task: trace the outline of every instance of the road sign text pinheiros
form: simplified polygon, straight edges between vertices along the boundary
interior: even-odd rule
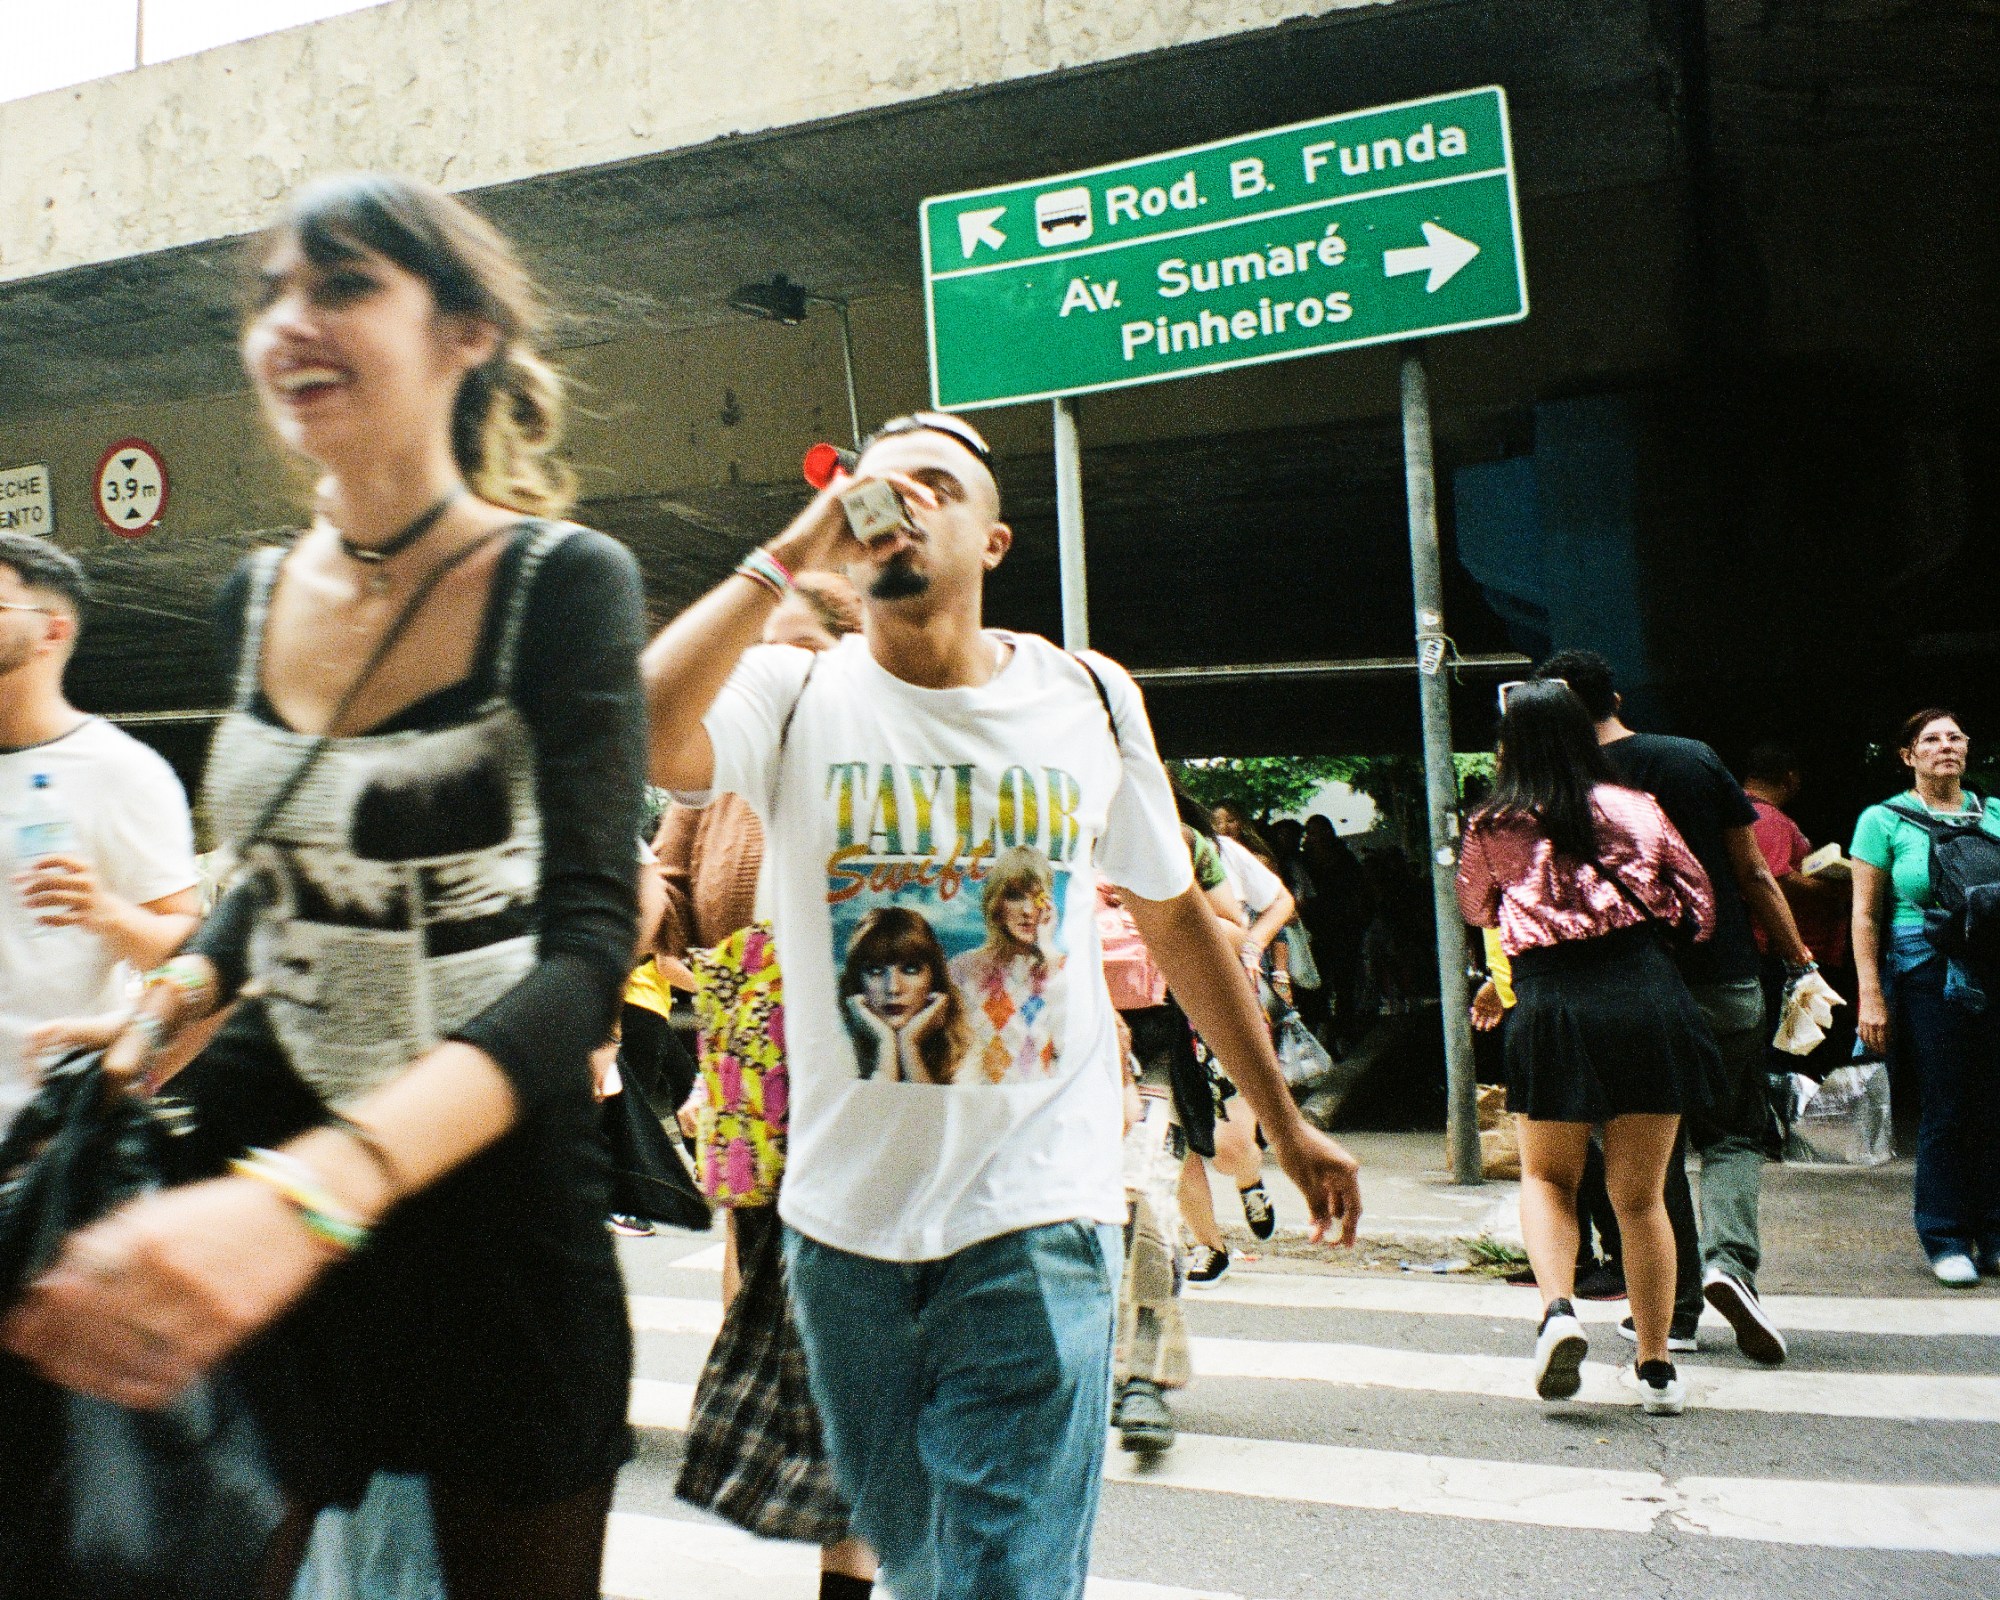
[[[924,219],[934,398],[939,405],[969,407],[1080,393],[1400,338],[1517,320],[1528,311],[1503,92],[1490,88],[1361,111],[1029,184],[926,200]]]

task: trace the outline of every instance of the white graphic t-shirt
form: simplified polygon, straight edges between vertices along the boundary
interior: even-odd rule
[[[1172,798],[1137,687],[1115,663],[1093,655],[1113,716],[1079,660],[1034,636],[989,633],[1013,652],[988,685],[938,690],[910,686],[880,667],[859,635],[818,656],[783,646],[749,650],[705,721],[715,752],[714,788],[744,795],[763,822],[779,957],[784,973],[786,1043],[793,1099],[781,1214],[794,1228],[830,1246],[887,1261],[935,1260],[1002,1233],[1069,1219],[1123,1222],[1120,1083],[1112,1014],[1096,939],[1094,868],[1145,899],[1171,899],[1193,881]]]
[[[144,904],[193,887],[197,881],[187,800],[172,767],[152,749],[101,719],[90,718],[63,737],[29,748],[0,750],[0,1127],[6,1124],[33,1093],[34,1080],[23,1054],[24,1035],[42,1022],[101,1013],[119,1006],[132,975],[95,933],[75,927],[35,927],[10,879],[32,863],[16,860],[17,828],[37,775],[46,775],[53,808],[74,830],[77,853],[92,864],[106,888],[129,903]]]

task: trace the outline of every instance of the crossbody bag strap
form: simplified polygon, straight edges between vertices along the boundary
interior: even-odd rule
[[[1618,872],[1600,858],[1593,856],[1589,863],[1597,872],[1600,877],[1612,885],[1627,902],[1643,916],[1647,921],[1671,932],[1678,928],[1679,923],[1671,923],[1648,907]]]
[[[247,848],[261,839],[288,802],[295,796],[339,734],[341,724],[362,691],[403,636],[413,619],[444,577],[498,537],[503,530],[494,530],[466,545],[431,570],[417,585],[336,705],[324,733],[318,736],[248,829],[229,846],[233,858],[240,861]],[[269,589],[264,592],[268,607]]]
[[[1970,806],[1955,817],[1940,817],[1928,811],[1901,803],[1905,797],[1899,796],[1884,803],[1885,809],[1919,827],[1934,841],[1943,838],[1960,829],[1979,826],[1983,820],[1984,806],[1977,795],[1966,790],[1966,798],[1971,802]]]

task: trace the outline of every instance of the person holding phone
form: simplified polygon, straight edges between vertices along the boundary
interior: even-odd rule
[[[990,448],[962,417],[927,412],[886,423],[862,449],[849,482],[824,489],[780,534],[666,628],[647,650],[654,779],[692,800],[717,790],[742,794],[765,823],[792,1077],[788,1163],[780,1201],[791,1293],[836,1477],[893,1593],[1017,1600],[1081,1600],[1109,1423],[1114,1313],[1126,1204],[1118,1151],[1122,1109],[1117,1037],[1093,927],[1098,869],[1118,885],[1147,946],[1196,1022],[1229,1055],[1316,1222],[1351,1242],[1360,1205],[1356,1164],[1292,1105],[1257,1007],[1193,874],[1139,691],[1122,668],[983,623],[984,583],[1012,546]],[[863,919],[891,906],[920,917],[949,957],[977,948],[986,936],[977,887],[1001,850],[1033,846],[1051,863],[1052,913],[1066,952],[1061,1032],[1049,1072],[1023,1081],[868,1074],[848,1022],[867,973],[844,974]],[[844,569],[864,597],[865,630],[816,657],[755,647],[765,619],[804,570]],[[877,538],[857,537],[841,497],[872,482],[894,489],[905,515]]]

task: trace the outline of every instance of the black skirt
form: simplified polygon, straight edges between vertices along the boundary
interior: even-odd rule
[[[1600,1123],[1621,1115],[1690,1113],[1707,1104],[1707,1086],[1722,1067],[1715,1044],[1678,970],[1650,928],[1639,927],[1523,952],[1513,958],[1514,1007],[1506,1020],[1504,1046],[1508,1110],[1536,1120]]]

